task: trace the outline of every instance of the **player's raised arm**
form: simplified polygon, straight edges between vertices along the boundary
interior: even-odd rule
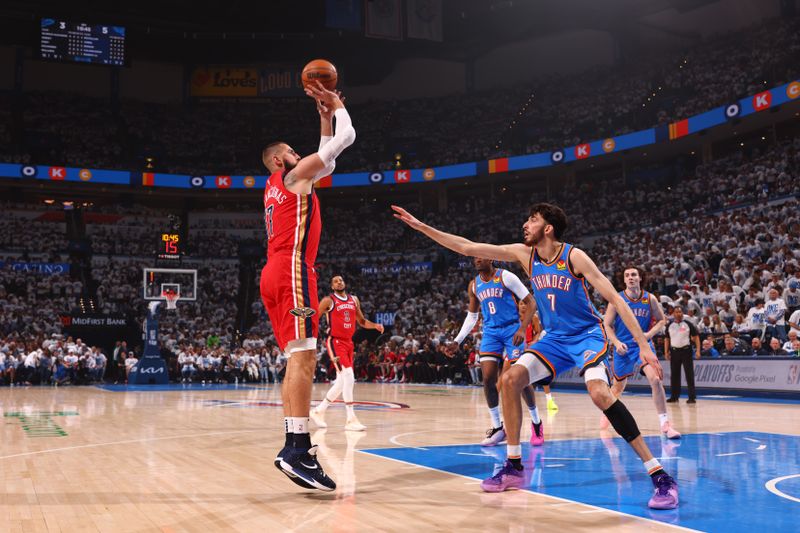
[[[524,244],[520,243],[501,245],[496,245],[484,243],[476,243],[463,237],[444,232],[423,223],[400,206],[391,205],[395,218],[404,222],[412,228],[424,234],[431,239],[443,246],[462,255],[502,261],[517,262],[526,265],[530,257],[532,249]]]
[[[570,257],[575,274],[584,276],[587,281],[592,285],[608,303],[612,304],[625,325],[632,334],[639,347],[641,360],[653,366],[658,373],[659,377],[663,379],[663,371],[638,322],[628,306],[610,282],[586,253],[579,249],[573,247],[573,252]]]
[[[306,94],[316,100],[321,117],[321,137],[319,151],[301,159],[293,169],[288,172],[284,181],[289,187],[294,181],[318,179],[330,174],[335,166],[335,159],[348,147],[355,141],[356,134],[350,117],[338,92],[327,90],[318,82],[317,86],[308,85],[305,89]],[[331,119],[328,119],[326,129],[325,116],[328,114],[336,119],[335,132],[329,139],[325,139],[332,131]]]

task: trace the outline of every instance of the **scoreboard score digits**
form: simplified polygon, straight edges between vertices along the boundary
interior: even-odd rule
[[[177,233],[163,232],[159,244],[157,258],[161,260],[180,260],[182,252],[181,241],[180,235]]]
[[[108,25],[94,25],[67,21],[49,18],[42,18],[41,22],[40,43],[40,56],[43,59],[71,61],[104,65],[125,66],[125,52],[126,44],[124,27]]]

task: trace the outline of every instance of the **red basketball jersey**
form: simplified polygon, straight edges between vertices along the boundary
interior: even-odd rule
[[[533,329],[533,324],[529,324],[527,327],[526,332],[526,337],[525,341],[527,345],[533,341],[534,332]]]
[[[322,225],[318,198],[314,191],[308,195],[289,192],[283,184],[284,171],[280,171],[271,175],[267,181],[264,196],[265,222],[268,240],[267,249],[268,257],[291,254],[297,264],[298,270],[302,263],[313,267],[317,255]]]
[[[356,303],[354,297],[348,294],[345,300],[340,299],[336,294],[331,294],[331,299],[333,302],[333,306],[328,314],[328,318],[331,329],[330,335],[335,338],[351,340],[356,330]]]

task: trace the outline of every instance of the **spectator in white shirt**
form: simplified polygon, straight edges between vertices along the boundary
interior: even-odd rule
[[[785,316],[787,308],[786,304],[779,294],[778,290],[774,288],[769,290],[769,299],[765,305],[766,328],[767,334],[772,337],[776,337],[782,342],[786,340],[786,333]]]

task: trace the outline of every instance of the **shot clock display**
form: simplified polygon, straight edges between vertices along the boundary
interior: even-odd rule
[[[160,234],[160,239],[158,245],[158,250],[157,259],[169,261],[180,261],[182,254],[182,246],[180,234],[172,232],[164,232]]]

